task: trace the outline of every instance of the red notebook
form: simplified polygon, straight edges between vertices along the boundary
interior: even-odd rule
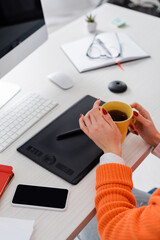
[[[13,176],[14,175],[13,171],[13,167],[11,166],[4,165],[0,165],[0,199],[1,197],[3,194],[3,193],[9,182]]]

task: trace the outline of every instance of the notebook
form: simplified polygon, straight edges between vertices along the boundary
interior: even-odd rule
[[[118,62],[122,63],[125,62],[136,60],[144,58],[149,57],[149,54],[146,52],[136,43],[126,34],[118,32],[104,32],[106,33],[101,33],[97,35],[96,34],[95,40],[97,38],[101,40],[107,48],[114,45],[115,43],[114,39],[115,34],[117,35],[120,46],[121,53],[119,57],[113,58],[105,58],[91,59],[86,55],[87,51],[93,40],[93,36],[89,36],[75,41],[63,44],[61,47],[63,51],[80,73],[83,72],[104,67],[105,67],[116,64]],[[103,51],[102,54],[104,53]]]
[[[31,237],[33,230],[34,220],[28,220],[12,218],[0,217],[0,231],[1,239],[6,240],[29,240]]]
[[[86,95],[63,113],[59,117],[54,120],[47,126],[25,143],[17,149],[21,153],[26,156],[33,161],[53,173],[64,179],[72,184],[77,184],[99,161],[99,157],[103,154],[102,150],[97,147],[95,143],[84,134],[76,135],[65,139],[59,140],[56,139],[56,136],[60,134],[74,129],[79,128],[79,119],[81,113],[85,114],[92,108],[96,98],[89,95]],[[101,102],[102,105],[105,102]]]
[[[12,178],[13,176],[14,175],[12,166],[2,165],[0,165],[0,198],[1,198],[8,184]]]

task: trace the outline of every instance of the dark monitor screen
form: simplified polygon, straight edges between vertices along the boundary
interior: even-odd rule
[[[40,0],[0,0],[0,59],[27,38],[33,33],[43,26],[45,24],[44,19],[42,8]]]

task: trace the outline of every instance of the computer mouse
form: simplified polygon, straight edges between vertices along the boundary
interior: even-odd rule
[[[49,73],[48,78],[49,80],[61,88],[67,90],[65,89],[70,89],[73,85],[73,80],[66,74],[62,72],[54,72],[50,74]]]

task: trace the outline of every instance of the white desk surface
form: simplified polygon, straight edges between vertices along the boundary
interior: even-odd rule
[[[41,167],[16,151],[16,149],[44,127],[74,103],[87,94],[100,98],[105,101],[118,100],[130,103],[137,101],[148,109],[157,127],[160,120],[160,115],[159,111],[160,107],[160,48],[159,44],[160,36],[160,19],[110,4],[106,4],[95,10],[99,31],[116,31],[125,32],[150,54],[151,58],[141,60],[122,64],[125,71],[120,70],[119,66],[112,66],[97,70],[79,74],[72,64],[64,54],[60,48],[61,44],[75,40],[87,35],[84,24],[84,17],[77,20],[66,26],[49,36],[49,40],[2,79],[5,81],[19,83],[22,89],[20,93],[3,108],[8,108],[28,92],[36,92],[53,100],[58,101],[59,105],[48,114],[29,130],[13,144],[2,153],[0,155],[0,164],[5,164],[12,165],[15,173],[14,178],[0,201],[0,217],[6,217],[28,219],[35,219],[35,225],[34,230],[31,240],[58,240],[73,239],[87,222],[92,218],[95,213],[94,205],[95,191],[96,166],[82,181],[74,186],[65,181]],[[16,187],[18,183],[68,188],[70,192],[68,207],[65,212],[61,212],[15,207],[11,206],[11,201]],[[148,151],[149,146],[144,143],[141,138],[130,134],[123,144],[123,155],[128,165],[134,170],[144,158]],[[49,81],[46,76],[53,71],[62,71],[72,77],[75,86],[69,90],[62,90]],[[110,92],[107,87],[109,82],[115,80],[123,80],[128,86],[128,91],[122,94],[115,94]],[[126,27],[116,29],[110,22],[117,17],[121,18],[127,22]]]

